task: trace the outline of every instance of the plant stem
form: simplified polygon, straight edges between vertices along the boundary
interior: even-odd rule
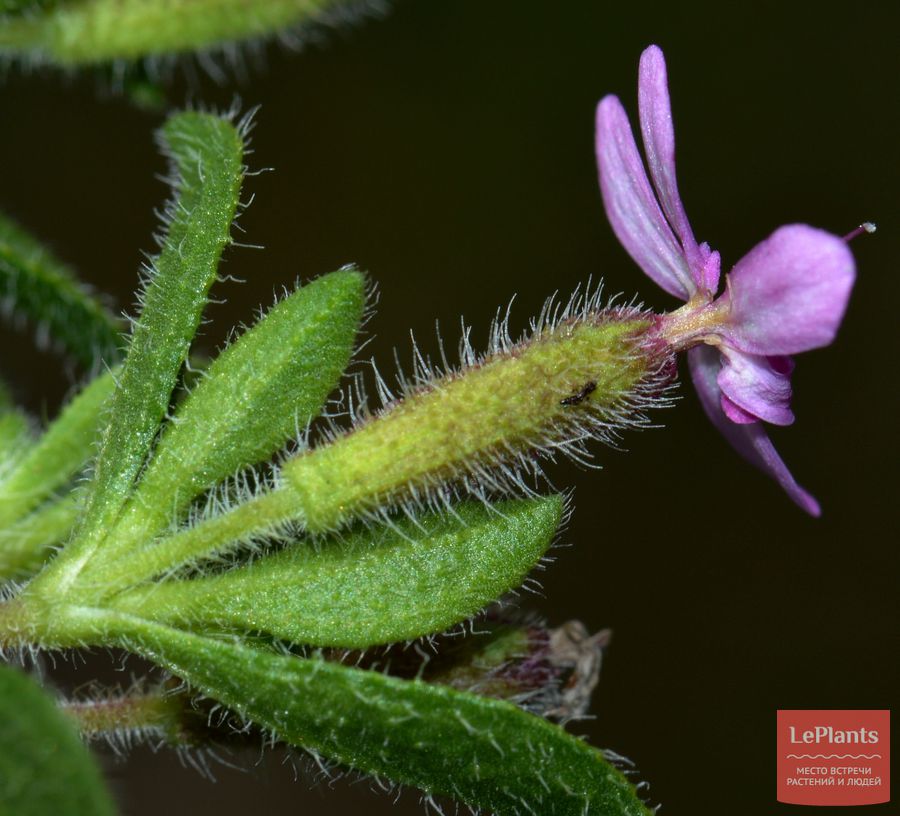
[[[129,693],[101,699],[64,702],[61,707],[68,716],[73,719],[82,735],[88,737],[114,737],[161,736],[174,745],[193,742],[197,716],[190,706],[188,695],[181,693],[167,693],[163,688],[150,691]]]

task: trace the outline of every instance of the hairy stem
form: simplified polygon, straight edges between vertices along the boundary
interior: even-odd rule
[[[193,742],[193,735],[197,725],[198,714],[191,708],[189,695],[182,693],[167,693],[163,688],[148,691],[127,693],[98,699],[63,702],[61,708],[75,723],[82,736],[93,738],[106,736],[111,738],[124,737],[129,740],[141,736],[163,737],[171,744],[183,744]]]

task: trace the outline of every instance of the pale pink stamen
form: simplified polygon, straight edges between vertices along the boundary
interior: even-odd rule
[[[856,228],[844,236],[843,235],[843,240],[848,243],[857,237],[863,234],[872,234],[876,232],[877,226],[872,222],[864,222]]]

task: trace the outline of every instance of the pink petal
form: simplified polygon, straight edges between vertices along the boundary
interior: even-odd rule
[[[760,422],[738,425],[729,420],[721,407],[721,392],[717,380],[721,365],[719,352],[713,347],[702,345],[688,350],[688,357],[691,374],[700,400],[707,415],[714,425],[743,457],[776,480],[795,503],[811,515],[818,517],[821,513],[818,501],[797,484],[772,444]]]
[[[755,423],[760,421],[758,417],[746,411],[733,402],[723,393],[720,399],[720,406],[728,419],[732,422],[739,425]]]
[[[794,415],[790,408],[791,387],[789,374],[779,371],[768,358],[748,354],[724,347],[719,350],[724,358],[724,363],[717,377],[717,383],[725,398],[755,419],[779,425],[788,425],[794,423]],[[726,414],[735,421],[728,406],[723,405]]]
[[[640,268],[665,291],[685,301],[696,291],[696,286],[681,248],[661,210],[650,185],[626,115],[619,100],[613,96],[607,96],[598,104],[597,115],[596,147],[601,191],[607,216],[618,239]]]
[[[827,345],[832,342],[845,312],[855,277],[855,264],[849,249],[841,238],[806,225],[788,225],[780,228],[741,259],[728,277],[728,289],[723,296],[731,302],[731,315],[726,336],[730,344],[746,352],[765,356],[792,354]]]
[[[706,288],[703,273],[703,261],[677,188],[675,161],[675,143],[664,55],[659,47],[652,45],[641,54],[639,73],[639,115],[643,141],[651,177],[664,213],[679,239],[695,283],[699,288]]]

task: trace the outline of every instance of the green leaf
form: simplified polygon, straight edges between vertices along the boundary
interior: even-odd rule
[[[0,484],[11,473],[33,443],[32,428],[29,419],[26,414],[17,408],[5,384],[0,380]]]
[[[72,724],[57,707],[54,701],[31,679],[19,670],[0,664],[0,804],[0,813],[4,816],[103,816],[114,813],[115,809],[96,765],[80,740]]]
[[[169,405],[170,397],[194,336],[225,245],[230,242],[230,228],[235,215],[243,173],[244,130],[222,117],[189,111],[171,117],[161,131],[161,143],[171,159],[175,198],[168,204],[165,215],[168,228],[160,253],[152,262],[150,279],[142,296],[143,310],[134,328],[126,359],[111,402],[110,419],[102,440],[88,494],[79,535],[52,564],[33,589],[55,594],[69,586],[101,542],[122,508],[143,465]]]
[[[13,407],[0,407],[0,483],[15,466],[33,442],[30,423],[26,415]]]
[[[488,510],[480,502],[455,507],[455,515],[436,514],[396,523],[393,528],[361,529],[340,540],[330,540],[317,549],[301,543],[218,576],[143,586],[114,598],[112,607],[147,618],[194,627],[224,626],[263,632],[298,643],[356,648],[417,638],[448,628],[471,617],[496,598],[518,586],[548,548],[561,518],[564,503],[559,496],[534,500],[503,501]]]
[[[539,813],[543,816],[650,816],[632,784],[597,751],[557,726],[504,702],[418,681],[407,681],[322,660],[281,656],[128,618],[117,622],[120,644],[160,664],[203,692],[288,741],[365,772],[423,789],[427,794],[451,796],[474,808],[482,808],[500,816],[522,816]]]
[[[113,558],[141,544],[169,525],[174,515],[201,493],[243,468],[269,458],[319,414],[329,393],[335,388],[350,359],[365,304],[365,278],[359,271],[347,269],[319,278],[280,301],[260,321],[218,356],[168,424],[123,518],[103,556]]]
[[[29,62],[48,62],[64,66],[133,59],[176,52],[213,48],[237,40],[275,35],[282,28],[316,20],[335,8],[352,4],[338,0],[271,0],[249,3],[245,0],[207,0],[201,3],[194,0],[82,0],[62,4],[43,13],[0,21],[0,54],[29,58]]]
[[[46,9],[55,5],[63,0],[0,0],[0,13],[11,15],[21,14],[29,12],[35,12],[41,9]]]
[[[122,324],[91,293],[86,285],[77,280],[73,273],[36,240],[7,218],[0,216],[0,298],[6,312],[17,318],[26,318],[37,330],[39,341],[45,338],[57,344],[86,368],[91,368],[100,359],[112,364],[116,361],[122,341],[120,335]]]
[[[115,380],[115,371],[96,378],[74,397],[36,442],[32,444],[0,483],[0,530],[25,516],[80,471],[91,457],[105,416],[104,405],[113,391]]]
[[[73,530],[81,510],[80,493],[73,492],[57,500],[50,500],[30,514],[0,531],[0,580],[26,576],[38,570],[50,553],[53,546],[64,542]]]

